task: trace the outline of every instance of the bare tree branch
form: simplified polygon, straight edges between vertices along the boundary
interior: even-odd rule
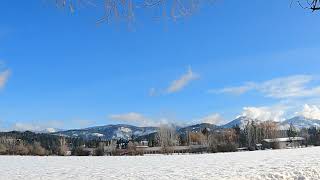
[[[103,10],[103,14],[101,18],[96,22],[98,23],[109,22],[120,19],[130,22],[134,21],[136,13],[142,9],[151,9],[156,11],[159,10],[162,12],[160,16],[173,19],[174,20],[192,15],[196,10],[200,8],[200,4],[205,2],[209,2],[212,0],[101,0],[54,0],[57,7],[62,8],[68,9],[72,14],[81,7],[92,7],[99,8]],[[168,13],[170,16],[166,17]]]
[[[304,9],[308,9],[312,10],[312,12],[320,10],[320,1],[318,0],[303,0],[305,1],[298,0],[297,3],[300,7]]]

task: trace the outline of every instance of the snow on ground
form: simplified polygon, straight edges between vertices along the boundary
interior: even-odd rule
[[[192,155],[168,155],[125,157],[35,157],[13,156],[0,156],[0,180],[21,179],[50,179],[54,180],[67,179],[167,179],[320,179],[320,147],[313,148],[290,149],[284,150],[275,150],[248,152],[224,153]]]

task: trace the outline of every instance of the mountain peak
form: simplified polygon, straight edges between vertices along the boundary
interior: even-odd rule
[[[238,126],[242,128],[247,124],[247,122],[251,121],[252,119],[246,116],[238,116],[237,118],[230,122],[226,124],[221,126],[223,128],[232,128],[236,126]]]
[[[286,126],[290,125],[291,124],[297,128],[301,129],[304,128],[309,128],[314,126],[316,127],[320,127],[320,120],[315,119],[311,119],[301,115],[297,116],[296,116],[290,119],[288,119],[282,122],[281,125]]]

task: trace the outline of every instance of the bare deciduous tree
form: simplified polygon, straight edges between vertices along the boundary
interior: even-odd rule
[[[244,129],[244,132],[246,136],[246,140],[248,148],[253,150],[255,148],[256,144],[261,143],[263,139],[267,139],[271,138],[272,139],[277,137],[280,136],[279,133],[279,128],[276,122],[271,121],[267,121],[261,122],[253,120],[249,120],[251,121],[248,121]]]
[[[0,143],[0,155],[2,155],[7,153],[7,149],[5,145]]]
[[[98,23],[109,22],[113,20],[117,20],[121,19],[130,22],[134,21],[136,16],[140,13],[141,10],[147,10],[151,9],[154,15],[153,19],[165,18],[169,18],[175,20],[182,17],[186,17],[191,15],[199,9],[201,4],[206,3],[213,1],[214,0],[143,0],[139,1],[133,0],[74,0],[54,0],[57,7],[65,8],[69,9],[73,13],[77,9],[84,7],[91,7],[102,10],[102,17],[98,21]]]
[[[39,142],[35,142],[33,146],[32,152],[33,150],[32,154],[35,155],[41,156],[46,155],[46,150],[41,146]]]
[[[136,155],[137,149],[136,151],[136,146],[134,142],[130,141],[128,144],[128,149],[127,147],[129,155]]]
[[[109,155],[114,155],[116,152],[117,146],[117,142],[115,140],[111,140],[108,145],[104,147],[104,151]]]
[[[309,9],[313,11],[317,11],[320,10],[320,0],[298,0],[296,1],[300,6],[301,7],[305,9]]]
[[[68,148],[67,146],[65,137],[60,137],[59,142],[60,140],[59,155],[64,155],[62,156],[66,155]]]
[[[191,132],[187,134],[190,136],[188,137],[190,138],[188,138],[190,142],[189,143],[193,145],[207,145],[207,135],[206,137],[203,133],[197,132]]]
[[[175,128],[173,125],[163,124],[161,124],[159,128],[159,130],[157,134],[157,138],[159,142],[159,144],[162,148],[162,150],[164,153],[168,153],[172,151],[172,149],[171,147],[176,145],[177,143],[176,129]]]

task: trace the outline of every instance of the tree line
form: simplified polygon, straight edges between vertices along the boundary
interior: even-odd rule
[[[306,146],[320,146],[320,129],[315,127],[297,129],[292,124],[286,129],[279,127],[278,123],[272,121],[258,122],[252,120],[247,122],[241,127],[237,126],[227,129],[216,129],[212,130],[205,128],[197,132],[186,131],[185,133],[176,133],[175,128],[166,125],[161,127],[156,137],[158,143],[157,145],[162,147],[163,153],[173,152],[174,146],[190,146],[192,151],[192,146],[196,146],[200,152],[209,152],[213,153],[218,152],[233,152],[239,149],[252,150],[250,151],[261,149],[262,144],[265,139],[288,138],[301,137],[305,139],[301,145]],[[273,148],[279,148],[279,144],[275,143]]]
[[[109,155],[142,155],[143,153],[139,147],[156,147],[161,150],[158,153],[170,154],[176,152],[177,147],[186,147],[188,153],[202,153],[233,152],[240,149],[247,150],[258,150],[264,139],[270,139],[286,137],[294,138],[298,136],[304,138],[303,146],[320,146],[320,129],[315,127],[297,129],[292,125],[288,128],[284,130],[279,127],[277,123],[270,121],[261,122],[247,121],[242,127],[237,126],[227,129],[215,129],[203,128],[198,131],[193,131],[187,130],[180,133],[174,125],[161,125],[157,132],[144,137],[134,137],[127,139],[121,139],[105,140],[101,139],[87,140],[80,138],[75,138],[46,134],[42,134],[34,133],[29,131],[23,132],[14,131],[10,132],[0,132],[0,155],[39,155],[37,156],[54,155],[63,156],[68,155],[83,156],[94,155],[98,156]],[[276,143],[273,148],[279,148]],[[148,144],[140,144],[145,141]]]

